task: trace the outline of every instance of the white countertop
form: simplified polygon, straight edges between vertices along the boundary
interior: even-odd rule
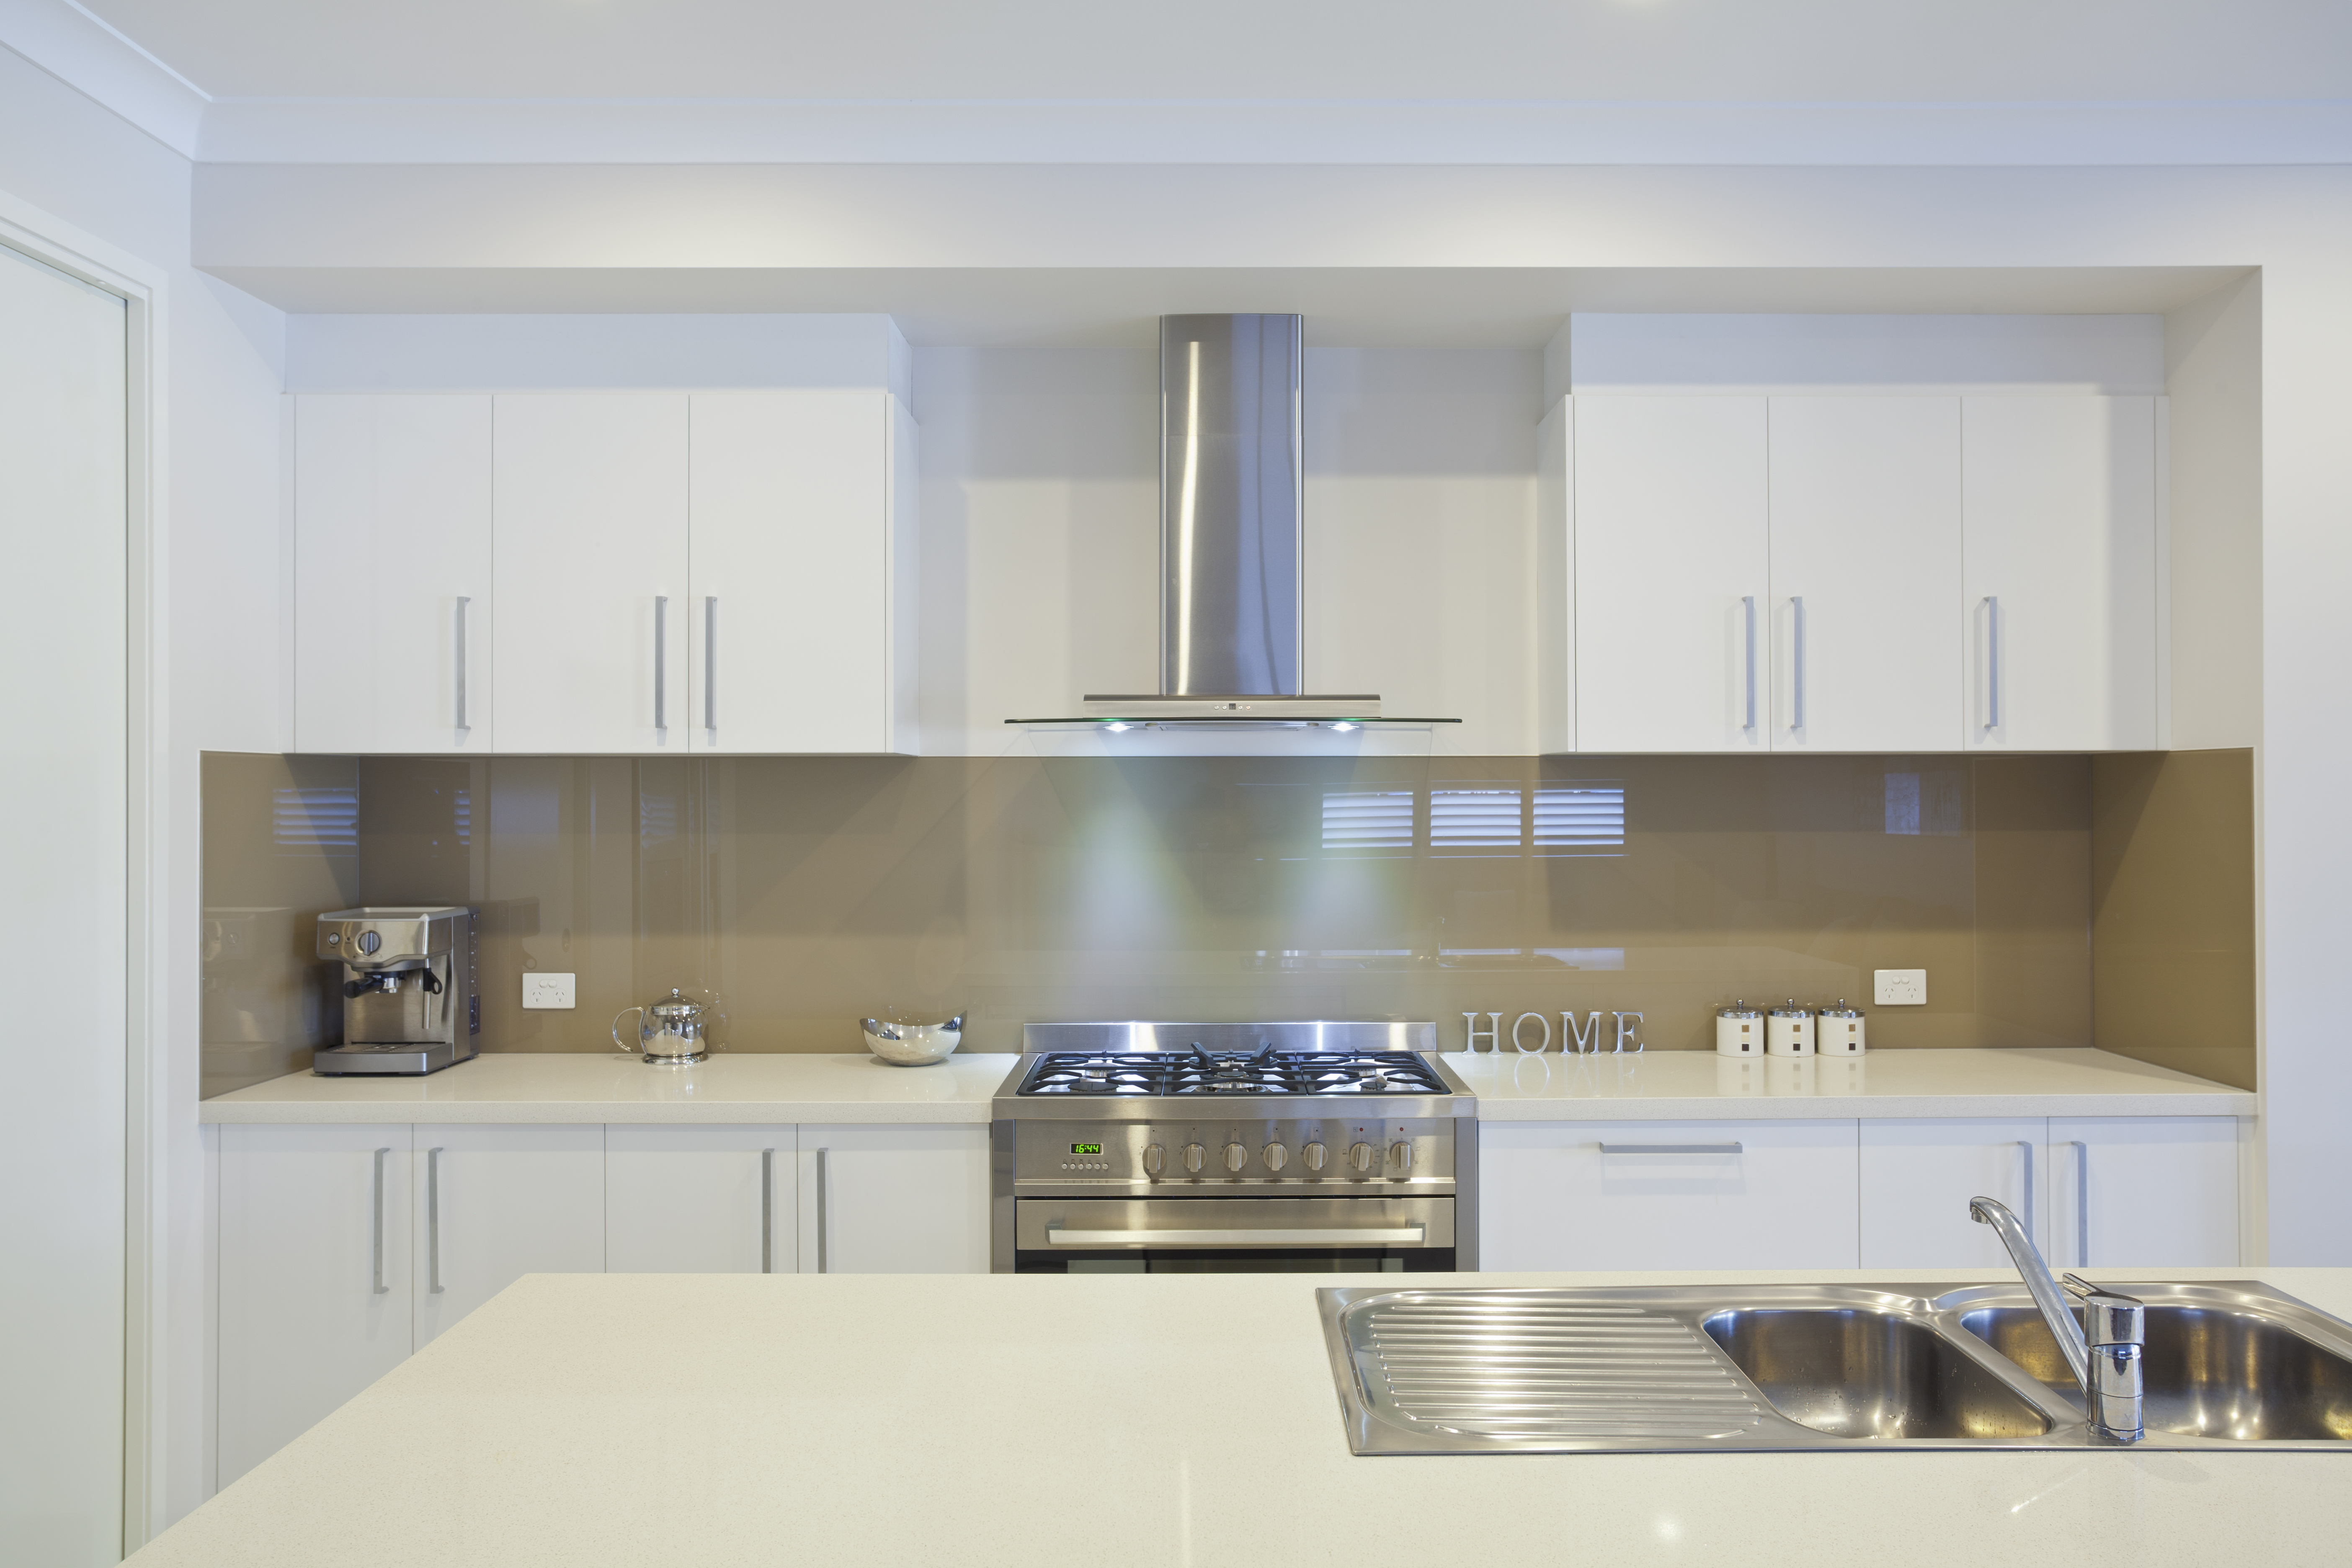
[[[652,1066],[617,1053],[489,1053],[422,1078],[318,1077],[307,1072],[292,1074],[198,1103],[203,1122],[340,1123],[985,1123],[993,1095],[1018,1058],[1014,1054],[960,1054],[931,1067],[897,1068],[866,1054],[720,1053],[690,1067]]]
[[[2085,1115],[2128,1116],[2257,1115],[2258,1100],[2252,1093],[2096,1049],[2019,1047],[1993,1049],[1908,1049],[1872,1052],[1857,1058],[1744,1060],[1687,1050],[1586,1056],[1447,1053],[1444,1059],[1477,1096],[1480,1121],[1679,1121]]]
[[[1589,1056],[1449,1053],[1444,1058],[1476,1094],[1481,1121],[1664,1121],[2035,1115],[2256,1115],[2255,1095],[2095,1049],[2011,1048],[1889,1050],[1856,1058],[1744,1062],[1697,1051]],[[617,1054],[490,1053],[423,1079],[287,1076],[198,1103],[200,1121],[278,1123],[987,1122],[992,1097],[1018,1058],[1013,1054],[961,1054],[931,1068],[897,1068],[865,1054],[720,1054],[692,1067],[653,1067]]]
[[[1400,1283],[1399,1276],[528,1276],[132,1557],[143,1568],[749,1564],[1968,1564],[2018,1563],[2341,1563],[2352,1533],[2352,1452],[1941,1452],[1363,1458],[1349,1454],[1316,1308],[1319,1285]],[[2258,1278],[2338,1315],[2352,1312],[2352,1269],[2166,1270],[2169,1278]],[[1480,1276],[1479,1285],[1691,1283],[1700,1276]],[[1713,1276],[1741,1281],[1891,1281],[1931,1276],[1886,1271]],[[2002,1276],[1946,1269],[1937,1279]]]

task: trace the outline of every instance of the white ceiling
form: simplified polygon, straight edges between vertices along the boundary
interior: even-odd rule
[[[2352,5],[2344,0],[1195,0],[1182,7],[1077,0],[406,0],[397,5],[278,0],[72,0],[211,99],[931,100],[1650,101],[2307,100],[2352,99]]]

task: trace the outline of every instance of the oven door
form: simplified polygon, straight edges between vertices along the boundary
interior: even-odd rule
[[[1455,1267],[1453,1197],[1349,1197],[1331,1198],[1164,1198],[1100,1199],[1021,1198],[1015,1202],[1014,1272],[1316,1272],[1452,1271]]]

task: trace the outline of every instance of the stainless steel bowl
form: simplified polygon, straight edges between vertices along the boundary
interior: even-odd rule
[[[940,1024],[917,1025],[865,1019],[860,1022],[865,1042],[870,1051],[886,1063],[905,1067],[933,1065],[945,1061],[959,1047],[965,1016],[960,1015]]]

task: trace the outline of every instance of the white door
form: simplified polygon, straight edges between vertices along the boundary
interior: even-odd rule
[[[497,605],[492,675],[497,693],[500,752],[684,752],[689,748],[686,654],[688,644],[688,460],[687,394],[502,395],[496,399],[494,595]]]
[[[605,1268],[612,1272],[794,1272],[796,1263],[795,1127],[786,1125],[610,1125],[605,1130]]]
[[[1814,1121],[1486,1124],[1480,1137],[1480,1267],[1482,1271],[1726,1268],[1850,1268],[1855,1266],[1855,1122]]]
[[[492,398],[486,395],[314,395],[295,398],[296,749],[311,752],[458,752],[488,751],[492,744]]]
[[[1583,752],[1738,752],[1766,748],[1769,689],[1766,400],[1757,396],[1580,396],[1573,400],[1577,749]]]
[[[798,390],[699,395],[692,398],[690,726],[694,748],[717,752],[879,752],[890,750],[889,399],[879,390]]]
[[[419,1125],[414,1129],[413,1188],[415,1252],[412,1279],[415,1312],[415,1345],[420,1348],[526,1272],[604,1272],[605,1264],[604,1129],[601,1125]]]
[[[412,1352],[413,1319],[409,1125],[227,1125],[220,1129],[218,1267],[218,1483],[226,1486],[397,1365]]]
[[[989,1268],[989,1150],[986,1126],[803,1125],[799,1128],[800,1271],[814,1273],[986,1273]]]
[[[0,821],[4,821],[8,913],[0,938],[11,994],[66,1000],[73,1018],[65,1042],[42,1026],[12,1028],[5,1059],[16,1109],[0,1142],[0,1558],[47,1567],[117,1562],[122,1544],[128,824],[128,626],[127,308],[122,300],[0,247],[0,520],[14,590],[0,626],[0,668],[8,671],[8,719],[0,750]]]
[[[2240,1130],[2234,1118],[2051,1118],[2049,1124],[2052,1267],[2146,1268],[2158,1270],[2188,1266],[2228,1267],[2240,1263],[2239,1212]]]
[[[1986,1195],[2008,1205],[2047,1255],[2048,1173],[2041,1152],[2047,1123],[2040,1118],[1865,1120],[1861,1124],[1861,1267],[1871,1268],[2006,1267],[2011,1258],[1992,1228],[1969,1218],[1969,1199]]]
[[[1964,398],[1962,412],[1964,572],[1962,622],[1969,660],[1963,733],[1970,747],[2019,750],[2138,750],[2156,745],[2155,420],[2151,397],[2031,396]]]
[[[1774,397],[1769,405],[1771,745],[1776,749],[1851,752],[1956,751],[1960,736],[1955,715],[1964,661],[1950,617],[1960,594],[1960,400],[1953,397]]]

